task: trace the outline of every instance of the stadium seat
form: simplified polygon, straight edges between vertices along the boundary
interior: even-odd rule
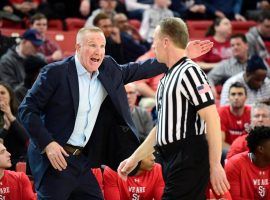
[[[16,22],[9,20],[3,19],[2,29],[3,28],[8,28],[17,29],[21,29],[22,27],[22,23],[20,22]]]
[[[54,20],[49,20],[48,23],[48,30],[58,30],[62,31],[63,29],[63,24],[61,20],[57,19],[52,19]]]
[[[64,21],[66,21],[67,30],[70,31],[76,31],[83,27],[84,27],[84,25],[86,21],[87,20],[76,18],[68,18]]]
[[[187,20],[186,22],[189,30],[190,38],[198,39],[203,38],[204,38],[207,31],[212,22],[211,20]],[[256,22],[254,21],[231,21],[232,27],[232,32],[233,34],[237,33],[241,33],[245,34],[249,29],[251,27],[256,25]]]
[[[26,162],[18,162],[16,165],[16,172],[22,172],[26,173]]]
[[[134,19],[130,19],[129,22],[129,24],[135,28],[139,31],[141,24],[142,23],[138,20]]]
[[[25,30],[26,29],[20,29],[2,28],[1,31],[2,34],[10,37],[20,37]]]
[[[91,168],[92,172],[96,178],[101,189],[103,194],[104,194],[104,191],[103,178],[102,172],[100,168],[92,168],[92,170]]]
[[[205,34],[208,29],[208,28],[212,23],[212,21],[210,20],[187,20],[186,23],[187,25],[189,30],[189,34],[190,38],[198,39],[200,38],[204,38],[205,36]]]
[[[256,22],[254,21],[233,21],[231,22],[232,24],[233,31],[234,35],[236,33],[241,33],[245,34],[250,28],[256,25]]]
[[[57,42],[57,43],[61,48],[63,52],[64,56],[64,57],[69,56],[74,54],[75,50],[76,36],[77,32],[71,31],[66,32],[64,31],[47,31],[47,32],[46,36],[51,39]]]

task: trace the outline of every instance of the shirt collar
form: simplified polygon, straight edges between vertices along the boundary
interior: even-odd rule
[[[231,58],[234,64],[238,64],[239,63],[238,59],[235,58],[237,57],[232,56]]]
[[[99,71],[97,69],[97,71],[93,73],[89,73],[82,65],[79,60],[77,54],[75,54],[75,63],[78,76],[81,76],[86,74],[90,76],[91,74],[91,78],[95,78],[99,75]]]

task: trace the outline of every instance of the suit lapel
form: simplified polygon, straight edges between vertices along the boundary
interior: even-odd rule
[[[106,70],[104,65],[102,64],[99,69],[99,75],[98,77],[102,84],[105,89],[110,97],[115,107],[118,111],[121,115],[122,114],[121,111],[119,102],[116,91],[113,87],[111,76],[111,75],[107,73],[107,70]]]
[[[70,89],[72,96],[73,100],[73,104],[75,112],[75,116],[77,114],[79,103],[79,92],[78,77],[76,69],[74,57],[73,58],[68,64],[68,78]]]

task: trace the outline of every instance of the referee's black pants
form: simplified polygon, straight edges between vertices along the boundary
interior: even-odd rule
[[[156,148],[160,154],[164,180],[165,182],[164,194],[163,195],[162,200],[206,200],[206,188],[209,181],[210,172],[209,171],[209,166],[208,145],[204,134],[201,136],[196,136],[177,142]]]

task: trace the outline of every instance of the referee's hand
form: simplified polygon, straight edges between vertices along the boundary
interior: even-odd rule
[[[230,189],[230,185],[228,181],[224,170],[221,164],[219,163],[214,166],[211,166],[210,169],[210,179],[212,186],[214,190],[217,195],[222,195]]]
[[[121,162],[117,170],[119,177],[120,177],[124,180],[126,181],[127,179],[128,174],[133,171],[136,167],[138,163],[139,162],[137,162],[131,157],[128,158]]]

